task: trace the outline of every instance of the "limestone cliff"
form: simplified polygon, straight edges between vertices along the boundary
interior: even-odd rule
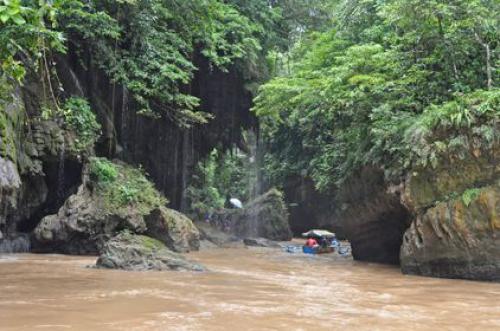
[[[428,209],[415,219],[405,234],[401,252],[401,266],[404,273],[453,278],[478,279],[500,281],[500,181],[495,184],[471,191],[464,191],[464,195],[446,202],[441,202]]]

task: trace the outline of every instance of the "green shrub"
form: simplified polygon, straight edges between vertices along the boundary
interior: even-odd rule
[[[115,163],[103,158],[90,158],[90,170],[91,178],[96,184],[97,190],[97,194],[102,197],[103,206],[106,212],[122,215],[126,215],[132,213],[137,213],[144,215],[150,213],[152,209],[165,205],[167,201],[148,179],[142,169],[119,163]]]
[[[200,216],[223,207],[227,196],[238,198],[243,201],[248,201],[254,193],[257,180],[257,175],[255,165],[255,159],[248,155],[237,149],[231,151],[229,150],[224,152],[214,149],[205,159],[200,161],[195,169],[191,183],[187,190],[187,196],[190,201],[190,210]]]
[[[101,127],[97,121],[95,115],[92,111],[87,101],[82,98],[72,97],[67,99],[61,111],[65,122],[68,126],[76,135],[73,146],[75,152],[82,152],[93,146],[99,135]]]
[[[91,175],[95,177],[99,183],[107,183],[115,181],[118,176],[118,171],[114,164],[108,160],[103,158],[93,158],[91,164]]]

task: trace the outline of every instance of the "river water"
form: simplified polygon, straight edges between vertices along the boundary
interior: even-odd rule
[[[172,272],[131,272],[86,268],[96,260],[92,257],[73,257],[57,255],[33,255],[29,254],[0,256],[0,330],[235,330],[406,330],[500,330],[500,284],[454,280],[435,279],[402,275],[396,267],[354,262],[334,256],[306,256],[302,254],[291,254],[277,250],[252,248],[211,249],[191,254],[188,257],[203,264],[211,271],[202,273]]]

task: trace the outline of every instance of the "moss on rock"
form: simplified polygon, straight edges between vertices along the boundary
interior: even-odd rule
[[[417,169],[411,172],[407,178],[403,198],[406,204],[410,209],[415,211],[432,206],[437,202],[451,199],[463,194],[467,190],[479,186],[484,186],[500,177],[500,163],[493,161],[500,158],[500,149],[496,149],[493,153],[488,154],[484,153],[477,157],[471,154],[468,158],[461,160],[455,160],[442,164],[435,169]]]
[[[102,206],[106,212],[116,214],[124,217],[131,213],[136,213],[142,215],[147,215],[154,209],[164,205],[168,202],[147,178],[143,170],[123,163],[113,162],[103,158],[94,158],[90,158],[90,179],[96,189],[96,194],[102,198]]]
[[[401,266],[404,273],[444,277],[489,280],[500,280],[500,180],[493,185],[478,188],[467,204],[463,201],[463,197],[459,196],[446,202],[440,202],[417,217],[405,234],[401,251]]]
[[[134,234],[127,232],[123,232],[106,242],[96,263],[97,267],[138,271],[156,270],[158,271],[171,270],[196,271],[202,271],[205,269],[200,265],[189,261],[177,253],[170,251],[162,242],[147,236]]]
[[[198,250],[200,245],[200,235],[198,230],[191,220],[185,215],[175,210],[164,207],[160,207],[153,210],[149,215],[145,216],[145,219],[147,227],[147,234],[150,236],[162,241],[165,244],[171,249],[177,252],[188,252],[192,250]]]

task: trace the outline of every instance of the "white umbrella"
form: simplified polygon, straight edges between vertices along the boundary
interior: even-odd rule
[[[229,200],[232,205],[237,208],[243,208],[243,204],[242,203],[239,199],[235,198],[232,198]]]

